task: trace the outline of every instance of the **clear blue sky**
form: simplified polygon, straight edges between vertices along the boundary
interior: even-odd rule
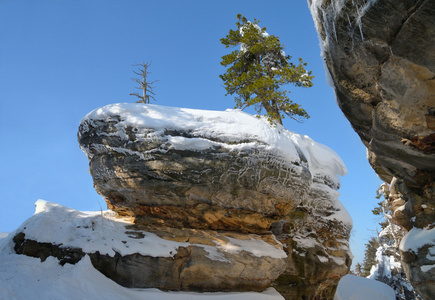
[[[333,89],[327,85],[317,35],[306,1],[291,1],[223,0],[217,1],[141,0],[0,0],[0,98],[1,104],[0,131],[1,137],[0,158],[0,187],[1,193],[0,232],[12,231],[34,213],[34,201],[40,198],[81,210],[100,210],[100,205],[105,207],[104,201],[94,190],[87,159],[78,146],[76,134],[81,118],[95,108],[116,102],[133,102],[137,99],[128,94],[135,91],[135,83],[129,78],[134,77],[132,64],[152,61],[150,80],[160,80],[156,85],[156,104],[181,107],[220,110],[234,107],[233,97],[226,96],[219,75],[226,71],[220,64],[220,58],[229,52],[219,41],[231,28],[235,29],[236,15],[240,12],[249,19],[257,18],[270,34],[277,35],[285,46],[286,53],[292,55],[295,63],[300,56],[308,63],[308,67],[316,77],[312,88],[291,88],[292,98],[307,110],[312,117],[301,125],[288,119],[283,123],[286,128],[301,134],[305,134],[335,150],[343,159],[349,172],[342,180],[341,200],[353,218],[354,227],[351,245],[356,261],[362,261],[364,244],[374,232],[378,220],[370,213],[376,203],[375,193],[380,181],[367,162],[365,148],[336,104]]]

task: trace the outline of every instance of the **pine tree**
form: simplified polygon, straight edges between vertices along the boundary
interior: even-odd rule
[[[284,47],[277,36],[270,35],[266,32],[266,28],[262,28],[258,25],[260,21],[255,19],[252,23],[240,14],[237,15],[236,30],[230,29],[229,34],[220,40],[225,47],[240,46],[240,50],[236,50],[222,57],[221,65],[228,67],[227,71],[220,76],[228,95],[236,94],[235,100],[237,108],[243,109],[253,105],[260,116],[265,108],[267,118],[271,123],[276,122],[282,125],[282,120],[286,115],[299,122],[301,118],[309,118],[308,113],[298,104],[291,101],[288,96],[289,92],[280,88],[288,83],[300,87],[311,87],[314,76],[304,68],[307,64],[300,57],[298,65],[292,64],[290,56],[285,54]]]

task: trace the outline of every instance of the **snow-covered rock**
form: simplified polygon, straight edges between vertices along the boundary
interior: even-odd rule
[[[311,186],[320,184],[325,191],[336,191],[339,186],[339,175],[344,175],[347,171],[341,159],[330,149],[313,141],[309,137],[296,134],[282,128],[272,128],[268,122],[237,110],[228,110],[224,112],[176,108],[153,105],[129,104],[113,104],[94,110],[82,119],[79,131],[80,145],[90,160],[90,171],[93,177],[96,190],[106,198],[112,209],[121,215],[134,217],[137,223],[163,222],[170,226],[232,230],[239,230],[258,233],[267,230],[272,223],[306,200]],[[338,200],[338,192],[318,204],[318,210],[329,209],[330,217],[351,227],[351,219]],[[156,206],[162,207],[157,211],[152,210]],[[216,206],[224,215],[216,212]]]
[[[85,256],[76,264],[66,263],[63,267],[55,257],[49,257],[43,262],[38,258],[30,257],[23,255],[17,255],[13,249],[14,245],[12,238],[19,231],[23,229],[24,224],[16,231],[0,237],[0,299],[17,300],[27,299],[44,300],[75,300],[79,299],[110,300],[126,299],[137,300],[141,299],[154,300],[166,299],[171,300],[280,300],[284,299],[275,289],[269,288],[262,293],[252,292],[227,293],[223,292],[208,293],[182,292],[166,292],[156,289],[131,289],[120,286],[96,270],[93,266],[89,256]],[[384,284],[371,280],[346,274],[339,283],[334,300],[394,300],[394,291]],[[85,219],[77,218],[74,222],[76,226],[89,226],[88,220],[81,224]],[[50,224],[39,222],[39,231],[50,230]],[[110,220],[111,213],[106,211],[102,213],[105,219]],[[76,241],[80,248],[85,248],[86,240],[81,245],[77,236]],[[88,217],[97,216],[100,212],[85,213]],[[33,218],[32,222],[43,215],[37,213]],[[85,212],[75,212],[80,215]],[[57,242],[60,237],[55,237]],[[162,249],[161,254],[166,251]],[[60,210],[62,206],[57,206]]]
[[[402,264],[407,277],[413,279],[412,283],[421,283],[418,285],[413,286],[424,299],[431,299],[435,292],[435,288],[431,280],[435,279],[435,229],[434,224],[421,229],[414,227],[405,235],[400,244],[400,252],[404,263]]]
[[[126,287],[145,288],[157,288],[165,290],[234,291],[244,290],[261,291],[267,288],[273,280],[284,271],[286,254],[272,235],[261,237],[257,235],[240,234],[232,232],[222,232],[195,230],[188,229],[137,227],[125,220],[116,219],[112,211],[96,212],[81,212],[54,203],[38,200],[36,204],[36,213],[17,230],[13,237],[15,253],[40,258],[43,262],[49,257],[57,257],[61,264],[69,263],[73,264],[88,256],[95,268],[108,277]]]
[[[90,170],[96,190],[106,199],[108,206],[120,216],[129,217],[138,225],[207,230],[222,230],[248,234],[253,233],[264,237],[273,233],[282,244],[286,255],[286,269],[277,280],[276,288],[282,292],[310,297],[330,295],[341,276],[346,274],[351,261],[348,241],[352,222],[346,210],[338,200],[339,175],[344,175],[347,171],[340,157],[328,147],[317,143],[308,137],[291,132],[278,125],[273,126],[266,120],[233,109],[221,112],[138,104],[113,104],[94,110],[82,119],[78,136],[80,145],[90,160]]]
[[[261,293],[251,292],[227,293],[223,292],[207,293],[181,292],[166,292],[156,289],[130,289],[119,285],[95,269],[89,255],[85,255],[75,264],[67,263],[63,265],[59,264],[59,260],[52,256],[47,257],[43,262],[38,258],[15,254],[13,238],[16,234],[24,229],[24,224],[18,230],[5,237],[0,237],[0,299],[15,300],[29,299],[42,300],[75,300],[79,299],[110,300],[128,299],[135,300],[143,299],[152,300],[166,299],[171,300],[231,300],[280,300],[284,298],[275,290],[270,288]],[[92,221],[98,221],[94,226],[92,237],[97,239],[92,244],[92,249],[100,249],[104,252],[108,247],[104,243],[114,243],[110,240],[101,240],[107,237],[107,232],[98,232],[104,230],[103,225],[111,224],[118,229],[122,228],[127,224],[113,219],[111,212],[103,212],[102,216],[97,212],[79,212],[51,203],[46,203],[45,207],[56,207],[57,211],[67,213],[61,217],[67,217],[68,222],[62,224],[71,223],[77,227],[66,235],[75,247],[86,249],[88,242],[86,235],[86,230],[92,231]],[[51,243],[58,243],[65,238],[59,234],[54,234],[52,241],[44,233],[44,229],[51,233],[54,229],[59,229],[59,217],[52,212],[47,214],[38,213],[25,223],[26,227],[30,225],[39,237],[43,237]],[[147,244],[151,248],[155,255],[168,255],[173,243],[162,240],[150,234]],[[128,236],[122,230],[114,232],[113,237],[128,241],[129,246],[147,251],[143,245]],[[128,247],[124,246],[122,250],[129,252]],[[38,206],[42,207],[42,202],[38,202]],[[54,221],[54,226],[49,223]],[[28,231],[29,236],[33,235]]]

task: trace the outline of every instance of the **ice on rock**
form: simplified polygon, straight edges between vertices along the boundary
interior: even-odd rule
[[[322,4],[326,1],[322,0],[308,0],[309,7],[314,21],[319,40],[319,44],[321,51],[321,56],[324,63],[324,67],[328,84],[332,87],[335,88],[332,77],[326,65],[326,59],[325,50],[332,46],[334,43],[330,42],[333,38],[336,42],[338,39],[335,24],[335,20],[342,10],[345,4],[345,0],[335,0],[328,6]],[[357,14],[354,20],[355,24],[354,25],[349,15],[346,16],[349,22],[349,29],[350,33],[349,36],[353,36],[356,25],[362,40],[364,40],[363,28],[362,23],[362,19],[371,6],[375,4],[378,0],[365,0],[361,6],[352,1],[352,5],[356,7]],[[325,38],[323,40],[320,36],[321,32],[325,34]],[[320,26],[324,26],[324,28],[320,28]]]

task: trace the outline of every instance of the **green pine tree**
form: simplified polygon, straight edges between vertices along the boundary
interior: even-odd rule
[[[222,57],[221,65],[228,67],[227,71],[220,76],[228,95],[236,94],[235,100],[237,108],[243,109],[253,105],[260,116],[265,108],[266,115],[271,123],[276,122],[282,125],[282,120],[286,115],[298,121],[302,118],[309,118],[308,113],[298,104],[290,100],[288,96],[289,92],[280,87],[288,84],[292,84],[299,87],[311,87],[314,76],[304,68],[307,64],[300,57],[298,65],[292,64],[291,56],[284,54],[284,47],[277,36],[266,34],[266,28],[259,28],[259,20],[254,19],[254,22],[250,22],[240,14],[237,15],[236,30],[231,29],[226,37],[219,40],[227,48],[233,46],[240,46],[240,50],[236,50]]]

